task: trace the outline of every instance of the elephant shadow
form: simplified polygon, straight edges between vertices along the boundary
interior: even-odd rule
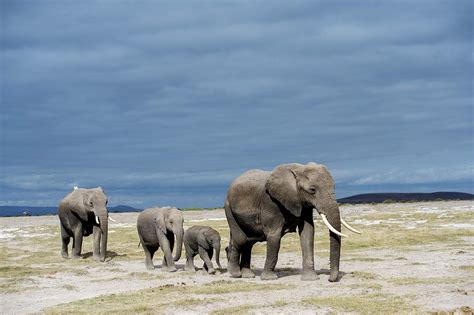
[[[181,264],[175,263],[175,268],[176,266],[177,271],[184,271],[185,267],[185,264]],[[166,271],[166,269],[161,268],[163,267],[161,262],[157,264],[152,265],[154,266],[154,269],[163,269],[163,271]]]
[[[126,254],[118,254],[117,252],[113,251],[106,251],[106,262],[108,262],[112,260],[116,257],[128,257],[128,255]],[[87,252],[82,255],[83,259],[86,259],[93,256],[93,252]]]
[[[285,267],[281,268],[276,268],[276,272],[279,278],[283,278],[285,277],[297,275],[301,275],[302,273],[302,269],[300,268],[296,268]],[[316,274],[319,275],[329,275],[331,270],[327,269],[318,269],[320,270],[316,270]],[[346,273],[342,271],[339,271],[339,275],[338,276],[337,281],[341,280],[345,275]],[[256,275],[256,276],[260,276],[263,270],[264,269],[258,269],[254,271]]]

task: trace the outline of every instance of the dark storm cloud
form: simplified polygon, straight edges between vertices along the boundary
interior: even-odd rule
[[[473,192],[472,81],[472,6],[469,1],[373,2],[342,1],[338,2],[208,2],[96,1],[74,2],[38,1],[2,1],[2,46],[1,51],[2,81],[2,180],[2,204],[53,204],[73,186],[103,186],[111,196],[111,202],[135,205],[174,204],[181,206],[218,206],[222,204],[228,184],[236,175],[249,168],[271,169],[279,163],[316,161],[327,164],[335,176],[339,196],[370,191],[421,191],[451,189]]]

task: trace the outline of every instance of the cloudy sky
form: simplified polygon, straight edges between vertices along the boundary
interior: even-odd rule
[[[126,204],[133,206],[174,205],[181,207],[207,207],[222,206],[229,183],[245,170],[255,168],[270,170],[280,163],[313,161],[327,165],[336,180],[338,198],[365,192],[424,192],[453,190],[474,193],[474,154],[472,78],[473,64],[472,1],[182,1],[35,1],[1,0],[1,148],[0,205],[53,206],[76,185],[83,187],[103,186],[109,196],[111,205]]]

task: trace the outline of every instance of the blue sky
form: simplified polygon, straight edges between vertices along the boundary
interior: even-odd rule
[[[229,183],[245,170],[256,168],[270,170],[280,163],[313,161],[327,165],[336,181],[338,198],[365,192],[422,192],[455,190],[473,193],[474,164],[472,72],[472,1],[229,1],[2,1],[1,6],[1,150],[0,205],[54,205],[76,185],[83,187],[103,186],[112,205],[126,204],[138,207],[157,205],[175,205],[181,207],[205,207],[222,206]]]

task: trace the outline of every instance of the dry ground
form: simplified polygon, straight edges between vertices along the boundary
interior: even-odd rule
[[[92,237],[87,238],[83,245],[84,260],[65,260],[60,257],[60,240],[57,216],[0,218],[0,284],[1,310],[3,314],[38,313],[54,314],[61,313],[208,313],[217,314],[240,313],[329,313],[333,312],[376,313],[414,312],[419,313],[451,311],[469,313],[474,307],[474,202],[468,201],[341,206],[342,215],[357,228],[363,231],[362,235],[351,234],[349,239],[343,241],[341,269],[344,275],[339,283],[328,283],[328,234],[320,220],[316,221],[316,267],[321,279],[313,282],[300,282],[301,257],[297,233],[284,236],[277,268],[280,278],[275,281],[261,281],[258,277],[254,279],[232,279],[224,270],[215,275],[208,275],[201,270],[196,273],[184,272],[185,254],[178,263],[179,272],[167,273],[160,271],[161,251],[155,259],[156,270],[150,271],[145,270],[143,250],[139,248],[135,225],[137,213],[112,214],[118,223],[110,223],[108,260],[104,263],[95,262],[91,257]],[[212,226],[220,232],[223,239],[221,258],[224,269],[226,264],[224,248],[228,241],[228,227],[222,210],[207,211],[189,211],[184,213],[186,227],[199,224]],[[265,247],[263,243],[254,247],[252,263],[258,276],[264,263]],[[203,263],[196,257],[196,265],[200,267]]]

